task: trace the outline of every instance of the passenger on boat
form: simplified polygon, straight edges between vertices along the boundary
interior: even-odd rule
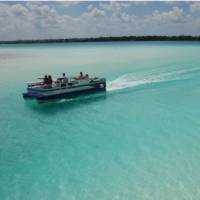
[[[43,84],[45,84],[43,85],[48,84],[48,78],[46,74],[43,79]]]
[[[55,85],[58,87],[60,87],[61,83],[61,79],[59,78],[55,81]]]
[[[87,73],[84,77],[84,79],[89,80],[89,75]]]
[[[81,71],[80,74],[78,78],[80,80],[84,79],[83,73]]]
[[[47,84],[51,86],[53,82],[52,77],[51,75],[48,75],[48,83]]]
[[[65,74],[65,73],[62,74],[63,78],[62,76],[62,81],[65,85],[66,84],[68,83],[68,79]]]

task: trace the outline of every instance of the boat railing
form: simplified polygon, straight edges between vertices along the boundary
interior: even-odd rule
[[[74,77],[70,77],[68,82],[67,84],[61,83],[63,82],[58,79],[51,84],[44,84],[44,82],[43,81],[30,83],[27,84],[28,88],[35,88],[40,87],[44,89],[51,87],[63,87],[64,85],[67,86],[80,85],[94,82],[95,81],[99,80],[100,79],[96,77],[87,79],[75,79]]]
[[[36,82],[34,83],[28,83],[27,86],[30,87],[42,86],[43,84],[43,82]]]

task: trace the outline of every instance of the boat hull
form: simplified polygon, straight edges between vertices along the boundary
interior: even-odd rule
[[[54,88],[41,91],[39,90],[37,91],[33,89],[28,89],[27,93],[23,93],[23,98],[27,100],[30,99],[35,99],[39,101],[39,102],[44,101],[52,100],[67,99],[75,98],[79,96],[91,94],[99,92],[105,92],[106,90],[106,83],[105,79],[102,80],[97,82],[93,82],[89,84],[85,85],[69,87],[66,87],[58,89],[54,89]]]

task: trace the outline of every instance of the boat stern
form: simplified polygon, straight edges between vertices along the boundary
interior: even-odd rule
[[[44,96],[42,94],[37,91],[27,88],[27,92],[23,93],[22,94],[23,98],[27,100],[32,99],[37,99],[41,97],[42,96]]]

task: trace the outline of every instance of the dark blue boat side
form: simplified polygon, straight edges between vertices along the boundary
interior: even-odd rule
[[[73,84],[69,84],[64,86],[54,86],[46,88],[42,87],[41,85],[37,86],[37,84],[29,85],[28,84],[27,93],[23,93],[23,98],[26,99],[35,99],[39,101],[43,101],[61,99],[69,99],[84,95],[100,92],[105,92],[106,90],[106,79],[104,78],[98,79],[100,78],[95,78],[97,79],[89,80],[80,80]]]

